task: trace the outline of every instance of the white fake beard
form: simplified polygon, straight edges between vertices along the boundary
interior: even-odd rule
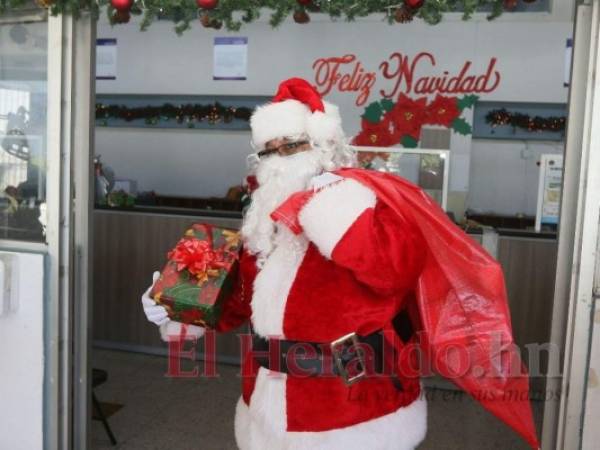
[[[256,176],[259,187],[252,194],[250,207],[245,215],[241,232],[246,249],[252,254],[257,255],[259,268],[274,248],[274,241],[276,226],[270,216],[272,212],[294,193],[308,189],[311,178],[323,172],[322,153],[313,149],[288,156],[271,155],[259,163],[256,169]]]

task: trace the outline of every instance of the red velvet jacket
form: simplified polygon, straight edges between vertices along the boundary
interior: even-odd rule
[[[381,329],[390,331],[386,336],[394,336],[392,321],[399,311],[414,301],[414,288],[423,263],[422,238],[417,230],[376,198],[372,191],[354,180],[345,179],[317,193],[303,209],[299,216],[304,232],[297,237],[286,229],[280,230],[281,238],[261,270],[257,270],[255,258],[247,253],[242,256],[240,276],[234,295],[227,302],[217,330],[226,331],[238,327],[251,317],[254,332],[264,336],[274,336],[292,340],[328,343],[351,332],[366,335]],[[372,376],[347,387],[339,377],[296,377],[288,374],[286,382],[287,431],[320,431],[349,426],[387,414],[414,401],[420,392],[419,379],[400,375],[403,390],[397,390],[389,376]],[[243,398],[248,405],[251,401],[258,367],[251,356],[244,360],[244,373],[250,375],[243,378]],[[395,348],[403,345],[399,338],[387,343]],[[400,374],[410,373],[410,367],[401,367]],[[397,361],[398,366],[409,365],[408,361]]]

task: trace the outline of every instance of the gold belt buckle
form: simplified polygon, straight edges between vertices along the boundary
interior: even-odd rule
[[[358,338],[355,332],[352,332],[335,340],[330,343],[331,352],[338,370],[345,384],[349,386],[358,381],[366,376],[366,364],[364,351],[360,345]],[[359,360],[362,370],[357,374],[350,377],[342,359],[342,354],[345,347],[354,347],[356,354],[356,356]],[[343,348],[340,350],[340,346]]]

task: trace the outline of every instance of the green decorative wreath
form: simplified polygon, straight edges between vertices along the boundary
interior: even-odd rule
[[[155,19],[167,19],[175,22],[175,32],[181,33],[189,28],[194,21],[199,21],[206,27],[219,28],[223,26],[229,31],[238,31],[243,25],[257,20],[267,10],[270,14],[270,25],[275,28],[291,15],[297,23],[305,23],[310,20],[309,13],[319,13],[328,15],[333,20],[340,19],[350,21],[373,14],[386,14],[389,23],[410,21],[414,17],[418,17],[430,24],[438,24],[442,19],[445,12],[461,12],[464,20],[469,20],[476,11],[487,11],[489,20],[499,16],[505,9],[505,0],[369,0],[359,1],[337,0],[35,0],[39,6],[48,8],[52,14],[71,14],[76,17],[83,12],[90,12],[97,18],[101,10],[105,8],[112,23],[121,23],[128,22],[131,14],[143,14],[141,27],[144,31]],[[28,6],[31,2],[27,0],[0,0],[0,14]]]

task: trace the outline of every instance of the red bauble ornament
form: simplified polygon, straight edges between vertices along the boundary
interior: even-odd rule
[[[420,8],[423,5],[424,1],[425,0],[404,0],[405,5],[411,8],[416,9]]]
[[[518,0],[503,0],[503,5],[505,10],[510,11],[515,10],[518,4]]]
[[[196,0],[196,2],[199,8],[210,10],[210,9],[214,9],[218,4],[218,0]]]
[[[311,5],[312,1],[313,0],[297,0],[297,3],[303,6],[307,6]]]
[[[114,8],[118,11],[126,11],[128,12],[131,8],[133,4],[133,0],[111,0],[111,4],[113,8]]]
[[[310,16],[306,13],[307,12],[302,10],[298,10],[294,12],[293,17],[295,22],[301,24],[305,24],[309,22],[310,20]]]

